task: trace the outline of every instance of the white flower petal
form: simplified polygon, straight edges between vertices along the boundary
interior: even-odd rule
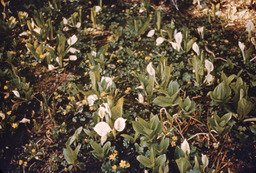
[[[49,70],[53,70],[57,68],[57,67],[52,66],[54,65],[48,64],[48,68]]]
[[[67,42],[69,45],[70,46],[71,46],[76,43],[78,39],[76,35],[74,35],[68,39]]]
[[[204,83],[205,81],[206,85],[211,85],[214,79],[212,75],[208,73],[205,77]]]
[[[177,43],[173,42],[170,42],[172,46],[176,51],[180,51],[181,45]]]
[[[102,120],[104,118],[106,110],[103,106],[100,106],[98,112],[98,114]]]
[[[206,155],[202,154],[202,159],[201,157],[202,161],[203,164],[205,169],[208,165],[209,163],[209,161]]]
[[[200,52],[198,44],[196,42],[192,45],[192,49],[196,52],[197,56],[199,56]]]
[[[107,135],[103,136],[101,136],[101,145],[103,145],[107,139]]]
[[[91,52],[92,56],[96,57],[97,53],[94,51]]]
[[[66,25],[67,25],[68,22],[66,18],[63,18],[63,24]]]
[[[92,95],[89,95],[87,98],[89,106],[93,106],[95,101],[99,99],[98,98],[96,94]]]
[[[208,74],[214,70],[214,66],[213,63],[206,59],[205,62],[205,67],[208,73]]]
[[[15,96],[19,98],[20,96],[19,92],[16,90],[11,91],[13,92]]]
[[[179,32],[177,34],[176,33],[174,37],[176,42],[180,45],[181,45],[182,39],[182,34],[183,33]]]
[[[75,55],[70,55],[69,58],[69,60],[74,61],[78,60],[77,59],[77,56]]]
[[[153,29],[149,31],[147,35],[147,37],[152,37],[154,35],[155,31],[154,29]]]
[[[20,121],[18,122],[20,123],[30,123],[30,119],[24,118]]]
[[[3,121],[5,118],[5,114],[1,112],[0,111],[0,116]]]
[[[39,34],[40,34],[41,30],[41,28],[37,27],[39,28],[35,28],[34,31]]]
[[[70,49],[66,52],[75,53],[77,53],[75,52],[80,53],[80,50],[76,49],[71,47],[72,48],[68,48]]]
[[[143,95],[139,93],[138,96],[138,102],[142,104],[144,103],[144,99]]]
[[[102,136],[106,136],[107,134],[108,133],[112,130],[109,125],[105,122],[100,122],[97,124],[96,125],[93,129],[95,130],[98,135],[102,137]]]
[[[69,29],[66,25],[63,29],[63,31],[68,31]]]
[[[155,75],[155,71],[152,65],[152,62],[150,62],[147,66],[147,73],[148,71],[149,75],[153,76],[151,75]]]
[[[121,117],[117,119],[116,119],[114,124],[114,128],[118,131],[120,132],[124,130],[125,129],[125,125],[126,119],[125,119]]]
[[[190,147],[186,139],[185,139],[181,145],[181,148],[185,154],[187,152],[189,155],[190,153]]]
[[[111,111],[111,110],[108,103],[103,103],[104,107],[105,105],[105,110],[108,114],[111,119],[111,114],[112,116]]]
[[[101,83],[105,81],[107,84],[107,88],[105,89],[107,89],[113,85],[114,83],[110,77],[104,77],[104,75],[101,79]]]
[[[164,42],[164,38],[162,37],[158,37],[156,40],[156,46],[158,46]]]
[[[246,31],[250,33],[253,29],[254,27],[254,25],[252,21],[249,21],[246,25]]]
[[[76,25],[76,28],[80,28],[81,27],[81,23],[79,21]]]
[[[95,11],[96,13],[100,11],[101,11],[101,7],[99,6],[95,6]]]

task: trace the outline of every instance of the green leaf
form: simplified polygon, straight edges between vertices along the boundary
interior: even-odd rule
[[[181,173],[186,173],[186,171],[189,171],[192,167],[188,159],[183,157],[175,160],[180,172]]]
[[[192,45],[196,42],[197,38],[196,37],[192,38],[189,42],[188,40],[186,48],[186,53],[188,53],[192,47]]]
[[[148,168],[153,168],[154,167],[154,163],[151,162],[150,159],[142,155],[138,155],[140,156],[137,156],[137,160],[144,166]]]
[[[172,103],[170,103],[170,99],[168,99],[168,97],[163,96],[160,96],[156,97],[153,101],[153,103],[161,107],[167,107],[172,105]]]
[[[177,81],[170,81],[170,83],[169,83],[167,91],[170,96],[172,96],[178,93],[179,91],[179,85]]]
[[[127,139],[132,143],[136,142],[135,141],[133,137],[129,135],[125,134],[121,134],[121,136]]]
[[[120,117],[122,117],[123,113],[123,106],[124,98],[122,98],[124,97],[120,98],[115,106],[111,108],[111,112],[112,114],[111,119],[115,120]]]
[[[246,115],[251,111],[254,105],[252,102],[248,101],[246,100],[248,99],[243,98],[241,99],[240,99],[238,103],[237,112],[239,116],[239,120],[243,120]]]

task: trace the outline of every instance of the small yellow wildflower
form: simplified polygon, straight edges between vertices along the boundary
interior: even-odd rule
[[[23,66],[25,62],[23,61],[21,61],[21,63]]]
[[[106,94],[107,93],[103,92],[101,93],[101,97],[104,97]]]
[[[92,4],[92,2],[90,1],[87,3]]]
[[[66,115],[67,113],[67,111],[65,109],[63,112],[63,115]]]
[[[20,50],[19,53],[22,53],[22,50]]]
[[[156,90],[157,89],[161,87],[158,85],[155,86]]]
[[[18,127],[18,123],[12,123],[12,128],[16,129]]]
[[[71,106],[69,105],[66,106],[67,109],[71,109]]]
[[[7,90],[8,88],[9,87],[5,85],[4,88],[4,90]]]
[[[91,84],[88,86],[92,87],[94,85]]]
[[[125,12],[125,10],[122,10],[122,12]]]
[[[89,143],[88,139],[84,138],[86,139],[84,139],[86,143]]]
[[[146,61],[150,61],[148,60],[152,59],[148,56],[146,56],[145,59]]]
[[[71,82],[68,86],[68,88],[71,88],[72,86]]]
[[[177,136],[173,136],[172,138],[173,140],[177,140]]]
[[[23,161],[24,160],[19,160],[19,165],[22,165]]]
[[[85,63],[89,63],[89,60],[86,60]]]
[[[112,161],[115,159],[116,155],[112,154],[110,155],[109,156],[109,160],[113,160]]]
[[[113,170],[116,170],[117,168],[116,164],[115,166],[114,164],[112,167]]]
[[[31,53],[30,52],[29,49],[26,53],[27,54]]]
[[[124,61],[122,60],[117,60],[118,63],[122,63]]]
[[[92,105],[91,107],[90,105],[89,110],[92,111],[93,109]]]
[[[152,56],[152,53],[149,53],[149,56]]]
[[[192,83],[189,81],[187,81],[188,86],[190,84]]]
[[[208,69],[204,68],[204,72],[207,72],[207,70]]]
[[[107,56],[108,54],[106,51],[104,55]]]
[[[9,111],[8,110],[7,115],[11,115],[12,111]]]
[[[63,121],[62,125],[66,125],[65,121],[64,123]]]
[[[55,91],[54,94],[55,95],[59,94]]]
[[[68,168],[66,166],[64,169],[64,172],[68,172]]]
[[[86,18],[89,18],[91,16],[87,15],[86,14]]]
[[[140,72],[140,69],[136,70],[139,72]]]
[[[142,52],[140,55],[141,56],[143,56]]]
[[[23,165],[26,167],[27,165],[27,161],[25,161]]]
[[[130,166],[129,162],[128,164],[127,162],[126,167],[129,168]]]
[[[84,75],[86,76],[88,73],[89,72],[85,72]]]
[[[125,168],[126,164],[126,161],[122,160],[121,161],[119,164],[119,165],[121,168]]]
[[[122,46],[118,49],[122,50],[124,48]]]
[[[171,143],[172,148],[173,147],[177,145],[176,144],[173,140]]]
[[[136,74],[135,71],[131,71],[132,74]]]
[[[59,132],[62,132],[62,129],[59,129]]]
[[[134,55],[137,56],[137,53],[135,51]]]
[[[114,153],[117,154],[119,152],[116,150],[114,150]]]
[[[33,153],[37,150],[34,149],[32,149],[31,152]]]

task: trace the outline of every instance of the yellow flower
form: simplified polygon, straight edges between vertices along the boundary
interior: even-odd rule
[[[59,132],[62,132],[62,129],[59,129]]]
[[[104,55],[107,56],[108,54],[106,51]]]
[[[69,105],[67,105],[66,108],[69,109],[72,107]]]
[[[7,90],[8,88],[9,87],[5,85],[4,88],[4,90]]]
[[[107,93],[103,92],[101,93],[101,97],[104,97],[106,94]]]
[[[121,161],[119,164],[119,165],[121,168],[125,168],[126,164],[126,161],[122,160]]]
[[[68,168],[66,166],[64,169],[64,172],[68,172]]]
[[[88,86],[92,87],[94,85],[91,84]]]
[[[122,46],[118,49],[122,50],[124,48]]]
[[[114,150],[114,153],[117,154],[119,152],[116,150]]]
[[[84,75],[87,75],[89,73],[85,72]]]
[[[21,61],[22,66],[25,62],[23,61]]]
[[[26,167],[27,165],[27,161],[25,161],[23,165]]]
[[[67,111],[65,109],[63,112],[63,115],[66,115],[67,113]]]
[[[31,152],[33,153],[37,150],[34,149],[32,149]]]
[[[171,143],[172,148],[173,147],[177,145],[176,144],[173,140]]]
[[[173,136],[172,138],[173,140],[177,140],[177,136]]]
[[[109,154],[109,160],[113,160],[112,161],[115,159],[116,155],[115,154],[111,154],[110,156]]]
[[[149,61],[151,59],[148,55],[147,57],[146,55],[145,60]]]
[[[19,160],[19,165],[22,165],[23,161],[24,160]]]
[[[117,60],[118,64],[119,63],[123,62],[123,60]]]
[[[72,86],[71,82],[68,86],[68,88],[71,88]]]
[[[41,53],[40,58],[44,58],[44,55],[42,54]]]
[[[138,53],[134,53],[135,57],[137,54]]]
[[[87,3],[92,4],[92,2],[90,1]]]
[[[116,164],[115,166],[114,164],[112,167],[113,170],[116,170],[117,168]]]
[[[152,53],[149,53],[149,56],[152,56]]]
[[[14,128],[17,128],[18,127],[18,123],[13,123],[10,125]]]
[[[187,84],[191,84],[191,82],[189,81],[187,81]]]
[[[91,105],[89,108],[90,112],[91,111],[94,109]]]
[[[157,89],[161,87],[158,85],[155,86],[156,90]]]
[[[85,63],[89,63],[89,60],[86,60]]]
[[[129,162],[128,164],[127,162],[126,167],[129,168],[130,166]]]

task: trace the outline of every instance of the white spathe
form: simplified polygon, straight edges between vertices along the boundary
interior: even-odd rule
[[[57,67],[54,66],[50,64],[48,64],[48,68],[49,70],[53,70],[57,68]]]
[[[99,109],[98,114],[102,120],[104,118],[106,110],[103,106],[100,106]]]
[[[15,96],[19,98],[20,96],[19,92],[16,90],[11,91],[13,92]]]
[[[238,44],[240,49],[241,49],[244,62],[244,64],[246,60],[245,59],[245,51],[244,53],[245,45],[241,42],[239,40]]]
[[[70,55],[69,58],[69,60],[74,61],[78,60],[77,59],[77,56],[75,55]]]
[[[202,158],[201,159],[204,166],[205,169],[208,165],[209,163],[209,161],[206,155],[202,154]]]
[[[205,62],[205,67],[207,71],[208,74],[214,70],[214,66],[213,63],[206,59]]]
[[[204,39],[204,26],[200,27],[198,27],[197,30],[202,39]]]
[[[249,21],[246,25],[246,31],[249,33],[253,30],[254,26],[253,22],[251,21]]]
[[[147,72],[150,73],[148,74],[152,76],[155,75],[155,71],[152,65],[152,62],[150,62],[147,66]]]
[[[153,29],[149,31],[147,35],[147,37],[152,37],[154,35],[155,31],[154,29]]]
[[[97,125],[93,128],[100,137],[101,135],[101,144],[103,144],[107,139],[107,133],[111,132],[112,130],[109,125],[105,122],[98,122],[100,123],[96,124]]]
[[[101,79],[101,84],[104,80],[107,84],[107,89],[113,85],[114,84],[111,78],[109,77],[104,77],[104,75]]]
[[[158,46],[164,42],[164,38],[162,37],[158,37],[156,40],[156,46]]]
[[[181,45],[177,43],[173,42],[170,42],[172,46],[176,51],[180,51],[181,47]]]
[[[67,25],[68,21],[66,18],[63,18],[63,24],[66,25]]]
[[[91,52],[92,56],[96,57],[97,53],[94,51]]]
[[[181,45],[182,39],[182,34],[183,33],[179,32],[177,33],[176,33],[174,37],[176,42],[180,45]]]
[[[198,57],[200,53],[200,50],[198,44],[195,42],[192,46],[192,48],[196,53]]]
[[[24,118],[20,121],[18,122],[20,123],[30,123],[30,119]]]
[[[105,122],[99,122],[99,124],[98,122],[94,128],[93,128],[99,136],[106,136],[107,134],[108,133],[112,131],[112,130],[109,125]]]
[[[80,28],[81,27],[81,23],[79,21],[76,25],[76,28]]]
[[[76,35],[74,35],[68,39],[67,42],[69,45],[70,46],[71,46],[76,43],[78,39]]]
[[[138,95],[138,99],[137,99],[139,103],[143,104],[144,102],[144,98],[142,94],[140,92]]]
[[[205,82],[207,85],[211,85],[214,79],[213,74],[212,76],[209,72],[205,77],[204,83]]]
[[[186,153],[190,154],[190,147],[186,139],[185,139],[181,145],[181,148],[186,155]]]
[[[124,130],[125,129],[125,125],[126,119],[125,119],[121,117],[117,119],[116,119],[114,124],[114,128],[118,131],[120,132]]]
[[[99,6],[95,6],[95,11],[96,13],[100,11],[101,11],[101,7]]]
[[[111,119],[111,114],[112,116],[111,111],[111,110],[108,103],[103,103],[103,104],[105,107],[105,112],[108,113],[108,114]]]
[[[68,52],[74,53],[78,52],[76,53],[80,53],[80,50],[76,49],[71,47],[71,48],[68,49]]]
[[[96,94],[92,94],[94,95],[89,95],[87,98],[87,99],[89,106],[93,106],[95,101],[99,99],[98,98]]]

